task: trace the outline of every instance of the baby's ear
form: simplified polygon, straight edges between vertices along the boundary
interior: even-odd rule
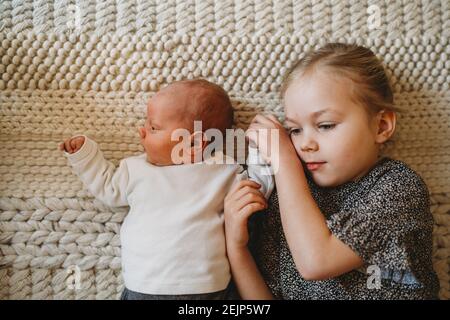
[[[189,153],[191,158],[191,162],[197,162],[202,160],[203,156],[203,152],[207,142],[206,137],[204,133],[200,131],[196,131],[190,135],[190,144]]]
[[[191,148],[200,149],[200,148],[203,149],[206,145],[206,138],[204,133],[200,131],[195,131],[195,132],[191,134]]]

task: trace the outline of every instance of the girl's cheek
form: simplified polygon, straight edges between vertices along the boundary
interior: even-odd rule
[[[294,137],[290,136],[292,137],[290,138],[298,156],[301,157],[300,141]]]

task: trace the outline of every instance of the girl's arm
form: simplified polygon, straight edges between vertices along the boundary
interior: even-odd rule
[[[244,180],[236,184],[225,198],[225,227],[227,251],[228,258],[231,266],[232,275],[242,299],[273,299],[272,295],[256,265],[256,264],[247,246],[249,238],[247,226],[250,215],[262,209],[266,208],[266,201],[263,194],[258,190],[261,186],[256,182],[248,180]]]
[[[302,164],[288,135],[280,123],[272,116],[266,117],[258,115],[251,126],[252,131],[263,129],[274,129],[279,131],[279,152],[269,155],[267,150],[260,150],[277,170],[275,170],[275,178],[278,194],[281,220],[284,233],[296,266],[303,278],[310,280],[322,280],[335,277],[362,266],[364,261],[349,247],[333,235],[327,225],[326,220],[312,196],[304,173]],[[248,138],[254,139],[251,133]]]
[[[252,256],[247,247],[243,248],[231,248],[227,249],[229,259],[231,267],[232,275],[240,295],[242,299],[249,300],[267,300],[274,299],[261,274],[258,269]]]
[[[286,239],[297,268],[303,277],[308,280],[322,280],[335,277],[362,266],[364,261],[349,247],[333,235],[327,226],[325,218],[311,195],[301,163],[293,146],[289,141],[280,142],[279,168],[275,175],[278,194],[281,220]]]

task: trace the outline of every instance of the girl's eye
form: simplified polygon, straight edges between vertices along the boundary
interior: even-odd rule
[[[318,128],[321,130],[330,130],[332,129],[337,125],[333,123],[324,123],[326,124],[322,124],[318,125]]]
[[[301,129],[299,128],[291,128],[290,130],[289,128],[289,133],[290,135],[294,135],[294,136],[299,134],[301,133]]]

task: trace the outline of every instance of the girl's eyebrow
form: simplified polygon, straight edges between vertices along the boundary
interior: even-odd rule
[[[315,119],[322,115],[323,114],[328,113],[332,113],[337,115],[341,115],[341,112],[338,111],[334,109],[329,108],[325,108],[327,109],[324,109],[314,112],[311,117],[314,119]]]
[[[326,108],[312,113],[310,117],[314,120],[321,116],[322,114],[329,113],[333,113],[337,115],[341,115],[341,113],[335,110],[330,108]],[[298,122],[288,117],[285,117],[285,121],[288,122],[292,123],[297,124]]]
[[[289,122],[293,124],[294,124],[298,123],[294,120],[289,118],[290,117],[285,117],[285,122]]]

